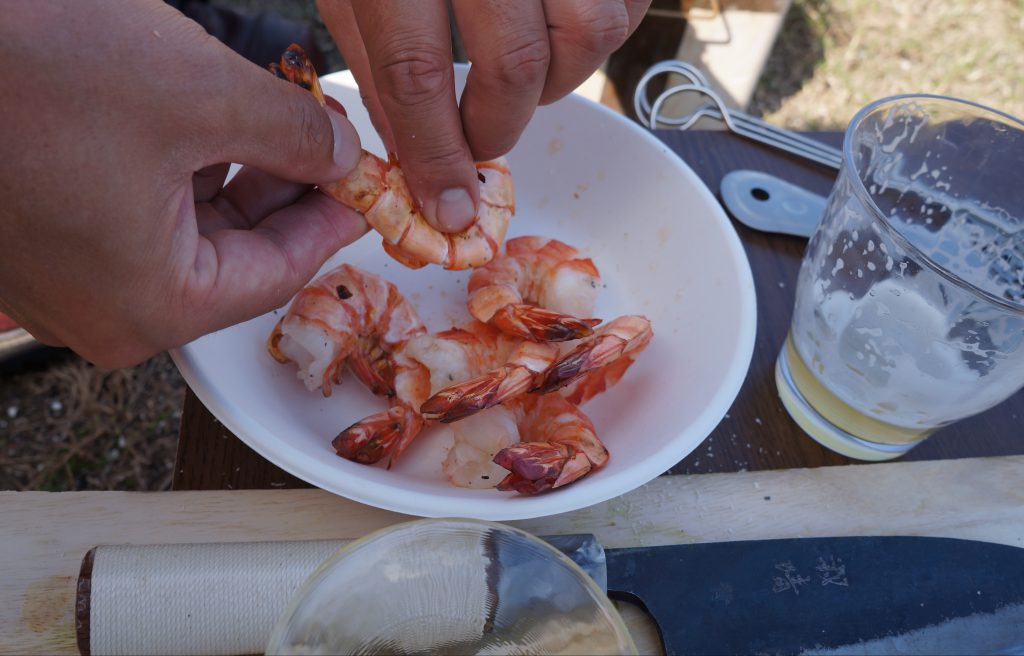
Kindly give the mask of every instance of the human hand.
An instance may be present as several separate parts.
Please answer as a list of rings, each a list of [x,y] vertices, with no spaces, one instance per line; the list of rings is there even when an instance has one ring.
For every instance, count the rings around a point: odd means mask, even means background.
[[[338,111],[322,109],[310,94],[249,63],[206,34],[202,28],[158,0],[94,0],[89,3],[21,0],[5,4],[0,30],[0,52],[9,65],[0,80],[4,119],[0,126],[5,155],[0,164],[0,308],[45,343],[66,345],[100,366],[114,367],[131,365],[159,351],[279,307],[306,283],[329,256],[367,231],[361,216],[308,186],[343,177],[358,161],[361,145],[353,127]],[[227,161],[247,164],[226,187]]]
[[[606,57],[624,42],[641,20],[651,0],[451,0],[457,25],[472,65],[460,104],[456,104],[447,0],[422,0],[411,5],[407,0],[317,0],[318,9],[360,86],[367,109],[389,152],[397,152],[404,173],[429,222],[443,231],[460,231],[472,223],[479,200],[474,161],[491,160],[513,148],[537,106],[550,103],[570,93],[602,64]]]

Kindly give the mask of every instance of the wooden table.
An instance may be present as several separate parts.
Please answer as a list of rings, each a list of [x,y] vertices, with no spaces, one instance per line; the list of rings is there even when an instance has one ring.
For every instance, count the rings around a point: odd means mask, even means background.
[[[736,228],[746,250],[754,276],[758,307],[758,328],[751,366],[743,386],[731,410],[702,445],[667,472],[671,474],[767,470],[849,464],[857,462],[829,451],[805,435],[787,414],[778,397],[774,380],[774,364],[789,326],[794,297],[796,276],[806,241],[800,238],[756,232],[736,223]],[[173,488],[183,490],[239,489],[297,487],[309,486],[263,459],[222,426],[189,390],[185,398]],[[786,155],[723,132],[687,131],[658,131],[658,136],[688,163],[716,195],[722,175],[737,168],[764,170],[823,195],[831,189],[834,171]],[[998,407],[942,430],[902,458],[909,461],[1024,454],[1019,417],[1024,417],[1024,393],[1019,393]],[[841,133],[824,133],[813,135],[838,146]]]

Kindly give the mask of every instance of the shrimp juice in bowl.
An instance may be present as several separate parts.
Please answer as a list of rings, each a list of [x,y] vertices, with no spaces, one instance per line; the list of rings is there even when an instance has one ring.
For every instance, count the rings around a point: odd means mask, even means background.
[[[582,339],[603,344],[567,362],[577,324],[503,310],[485,324],[490,332],[518,324],[521,329],[566,330],[571,337],[545,356],[542,340],[520,349],[492,348],[488,374],[515,360],[517,367],[489,389],[507,394],[513,383],[535,386],[549,377],[543,360],[550,355],[563,373],[582,361],[604,366],[615,344],[634,343],[614,331],[637,328],[613,323],[622,317],[642,317],[652,330],[645,347],[606,389],[586,388],[577,382],[543,395],[552,399],[477,408],[495,397],[453,389],[432,404],[424,427],[393,460],[383,456],[372,466],[338,456],[334,442],[342,433],[372,416],[399,410],[364,382],[369,376],[355,376],[350,360],[328,396],[298,379],[296,362],[282,364],[266,353],[267,340],[292,305],[199,339],[174,352],[175,361],[200,400],[234,433],[269,461],[318,487],[378,507],[422,516],[459,516],[503,520],[550,515],[598,503],[628,491],[661,474],[687,455],[707,436],[731,405],[749,365],[756,325],[753,286],[747,259],[732,227],[712,195],[691,170],[652,135],[613,112],[575,95],[539,110],[507,159],[513,184],[515,213],[509,221],[506,242],[528,236],[576,249],[568,261],[590,260],[599,275],[592,276],[581,263],[548,275],[570,286],[560,288],[572,303],[563,306],[549,297],[534,302],[577,320],[595,333]],[[393,285],[418,315],[424,335],[459,343],[485,336],[457,336],[474,318],[469,309],[471,270],[449,270],[433,265],[411,270],[383,251],[379,234],[372,233],[330,258],[320,275],[347,264]],[[558,475],[590,469],[571,482],[537,493],[495,489],[510,471],[489,459],[494,451],[515,447],[523,423],[541,427],[578,410],[586,419],[566,417],[582,439],[560,457]],[[322,79],[325,92],[343,102],[370,152],[383,153],[349,74],[342,72]],[[465,356],[436,344],[438,359],[429,363],[436,378]],[[451,424],[437,418],[465,412],[468,407],[479,412]],[[482,449],[469,436],[482,433],[494,440]],[[552,453],[518,454],[544,465]],[[605,462],[585,430],[586,424],[607,453]],[[435,399],[444,381],[433,380],[425,398]],[[348,444],[358,448],[360,427],[348,435]],[[464,84],[466,68],[457,67],[457,80]],[[572,288],[588,275],[594,284]],[[523,266],[535,276],[537,263]],[[560,384],[559,373],[547,385]]]

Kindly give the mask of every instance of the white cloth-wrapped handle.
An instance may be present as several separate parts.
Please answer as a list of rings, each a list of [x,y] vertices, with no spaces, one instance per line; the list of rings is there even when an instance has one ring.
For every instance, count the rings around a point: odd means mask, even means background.
[[[77,607],[78,644],[83,654],[105,655],[130,654],[263,654],[273,628],[300,584],[326,559],[346,544],[345,540],[133,546],[99,546],[85,556],[79,581]]]

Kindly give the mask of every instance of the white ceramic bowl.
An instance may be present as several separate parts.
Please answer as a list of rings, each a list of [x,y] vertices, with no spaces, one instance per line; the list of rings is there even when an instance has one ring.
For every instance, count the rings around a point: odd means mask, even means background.
[[[386,406],[349,376],[330,398],[304,390],[291,365],[280,365],[265,352],[265,340],[279,316],[274,312],[198,339],[173,353],[177,366],[199,398],[224,425],[269,461],[318,487],[370,505],[420,516],[459,516],[495,520],[521,519],[570,511],[618,496],[658,476],[690,453],[720,421],[738,393],[750,362],[756,319],[753,281],[744,251],[727,217],[700,179],[660,141],[624,117],[574,95],[538,111],[509,157],[515,188],[517,209],[508,236],[535,234],[561,239],[593,258],[606,285],[598,299],[596,315],[607,320],[623,314],[645,314],[652,322],[655,338],[617,386],[583,406],[612,455],[606,467],[560,490],[530,497],[490,490],[452,487],[441,471],[449,433],[440,427],[426,430],[391,470],[352,463],[336,456],[329,443],[341,429]],[[346,261],[390,279],[415,303],[430,330],[440,330],[469,320],[465,306],[467,274],[430,266],[413,272],[392,261],[381,249],[379,236],[372,232],[328,261],[324,270]],[[369,150],[383,154],[349,73],[324,77],[325,91],[343,103]],[[458,69],[457,80],[464,82],[466,69]]]

